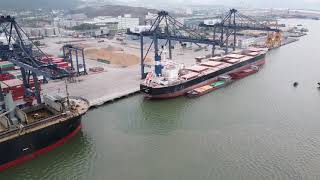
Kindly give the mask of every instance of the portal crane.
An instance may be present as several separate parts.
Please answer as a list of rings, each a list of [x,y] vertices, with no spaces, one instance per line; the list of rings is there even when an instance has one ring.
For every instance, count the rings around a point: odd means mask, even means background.
[[[25,89],[25,97],[35,96],[38,103],[41,103],[40,86],[38,80],[38,76],[41,75],[47,79],[60,79],[69,76],[69,72],[66,70],[58,67],[50,61],[46,63],[40,60],[46,58],[50,59],[47,54],[40,50],[30,39],[23,29],[19,26],[14,17],[8,16],[0,16],[0,35],[4,34],[6,38],[6,42],[2,42],[0,45],[0,58],[5,59],[13,63],[17,66],[19,66],[22,74],[22,78]],[[31,91],[30,78],[32,76],[35,87],[35,91]],[[3,94],[0,86],[0,101],[3,100]]]
[[[164,11],[159,11],[149,30],[138,33],[131,32],[128,28],[127,35],[135,35],[140,37],[141,55],[141,76],[143,80],[146,76],[146,73],[144,72],[145,64],[145,60],[148,54],[151,49],[152,45],[154,45],[155,69],[155,73],[157,76],[161,75],[162,66],[161,63],[161,52],[159,52],[159,40],[166,40],[164,47],[168,45],[169,55],[169,59],[172,59],[172,41],[184,42],[188,42],[198,44],[196,45],[202,44],[211,45],[213,46],[220,45],[220,40],[214,40],[208,39],[201,35],[189,29],[177,20],[171,16],[168,12]],[[152,40],[146,53],[144,53],[144,37],[148,37]]]
[[[211,25],[209,25],[202,23],[198,26],[213,29],[213,39],[216,39],[217,34],[219,33],[220,35],[219,39],[220,39],[222,45],[225,49],[225,52],[228,53],[228,50],[230,45],[229,38],[233,36],[233,38],[232,47],[234,51],[236,48],[237,35],[238,31],[243,30],[256,30],[261,31],[274,32],[278,34],[280,34],[281,31],[278,29],[269,27],[263,24],[248,16],[244,15],[240,13],[235,9],[231,9],[224,18],[222,18],[221,22],[216,23]],[[214,46],[212,50],[213,52],[214,55],[215,48]]]

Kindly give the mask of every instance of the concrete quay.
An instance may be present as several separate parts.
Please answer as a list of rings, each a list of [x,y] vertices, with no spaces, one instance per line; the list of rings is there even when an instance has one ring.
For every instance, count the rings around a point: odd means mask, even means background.
[[[90,102],[90,107],[97,107],[109,102],[134,94],[139,92],[140,76],[137,69],[139,67],[131,67],[129,68],[108,68],[108,72],[105,72],[78,77],[76,78],[77,82],[72,83],[68,83],[68,91],[71,96],[78,96],[82,97],[86,99]],[[55,82],[53,81],[49,83],[42,86],[42,93],[44,94],[65,96],[66,94],[65,82],[60,80]]]

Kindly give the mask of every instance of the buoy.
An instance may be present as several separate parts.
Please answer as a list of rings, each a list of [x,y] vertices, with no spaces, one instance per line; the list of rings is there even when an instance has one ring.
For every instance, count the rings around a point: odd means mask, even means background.
[[[296,87],[298,86],[298,82],[294,82],[293,86]]]

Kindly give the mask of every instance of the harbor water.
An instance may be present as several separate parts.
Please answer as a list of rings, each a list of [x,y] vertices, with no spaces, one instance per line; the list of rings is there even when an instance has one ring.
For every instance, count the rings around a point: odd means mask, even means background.
[[[320,91],[317,87],[320,80],[320,54],[319,43],[320,21],[306,20],[287,20],[294,24],[302,24],[310,30],[309,34],[296,42],[272,51],[268,53],[265,65],[260,72],[199,98],[191,99],[184,97],[169,100],[153,101],[145,100],[142,95],[136,95],[89,111],[83,118],[83,130],[64,145],[29,162],[9,169],[0,173],[0,179],[6,180],[17,179],[31,180],[38,179],[54,179],[143,180],[226,180],[241,179],[245,180],[270,179],[292,180],[309,179],[320,179]],[[293,87],[293,82],[299,82],[298,87]]]

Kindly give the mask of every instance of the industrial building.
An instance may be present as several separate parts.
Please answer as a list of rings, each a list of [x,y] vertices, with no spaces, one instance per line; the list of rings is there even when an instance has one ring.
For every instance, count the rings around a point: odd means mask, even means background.
[[[124,30],[129,28],[133,28],[139,25],[139,18],[134,18],[130,15],[132,14],[126,14],[123,16],[114,17],[108,16],[100,16],[96,17],[91,20],[84,21],[83,23],[99,25],[100,26],[108,26],[110,30],[111,29],[115,28],[118,30]]]
[[[123,16],[124,17],[120,16],[117,18],[118,22],[118,29],[120,30],[124,30],[129,28],[133,28],[139,25],[139,18],[135,18],[131,17],[131,15],[130,14],[126,14]]]
[[[77,26],[84,23],[84,21],[82,20],[67,19],[63,18],[54,18],[53,22],[53,26],[56,27],[60,27],[66,29],[73,28],[71,27]]]
[[[55,37],[60,36],[64,34],[64,29],[56,27],[46,27],[42,28],[24,28],[24,29],[28,36],[33,37]]]

